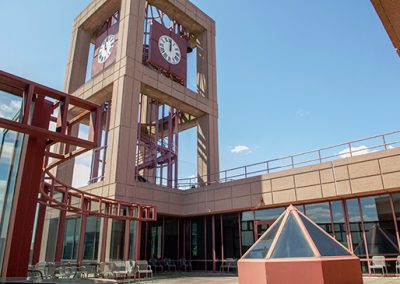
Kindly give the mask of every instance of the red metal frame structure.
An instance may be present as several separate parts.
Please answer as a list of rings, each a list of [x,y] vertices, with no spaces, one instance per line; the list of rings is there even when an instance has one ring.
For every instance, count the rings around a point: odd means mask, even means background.
[[[45,207],[51,207],[60,210],[60,231],[64,230],[63,225],[65,223],[66,211],[82,215],[83,219],[81,230],[84,229],[86,217],[91,216],[103,217],[106,224],[109,218],[127,220],[151,221],[156,219],[156,212],[155,207],[116,200],[96,195],[76,189],[62,182],[55,177],[51,170],[65,161],[97,147],[100,142],[101,132],[101,110],[98,105],[69,95],[8,73],[0,70],[0,90],[22,98],[22,112],[20,121],[15,121],[0,117],[0,127],[29,135],[25,153],[22,159],[24,163],[18,174],[20,181],[19,189],[14,198],[11,219],[11,227],[8,234],[2,275],[8,277],[20,277],[26,276],[28,267],[30,247],[37,203],[41,204],[39,210],[35,242],[34,261],[40,249],[40,237],[42,230]],[[72,135],[72,127],[79,123],[87,123],[89,127],[89,134],[87,139],[78,138]],[[56,258],[60,258],[62,253],[62,236],[57,243]],[[78,258],[83,256],[83,238],[80,239]],[[56,126],[52,130],[52,122]]]
[[[146,181],[159,184],[163,186],[173,187],[177,187],[176,181],[178,177],[178,151],[179,123],[180,113],[177,109],[165,104],[161,104],[157,101],[141,94],[139,104],[139,119],[137,145],[137,151],[135,173],[136,178],[140,181]],[[164,172],[166,172],[167,178],[163,178]]]

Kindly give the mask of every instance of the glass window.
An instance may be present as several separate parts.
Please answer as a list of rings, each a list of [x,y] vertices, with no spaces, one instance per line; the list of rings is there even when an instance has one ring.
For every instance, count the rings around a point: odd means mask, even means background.
[[[272,258],[285,258],[308,257],[313,257],[314,255],[310,246],[294,215],[292,211],[289,215],[287,220],[279,237],[274,250],[272,254]]]
[[[222,257],[221,253],[222,251],[221,249],[222,247],[221,227],[221,215],[216,215],[214,216],[215,228],[215,243],[216,259],[221,259]]]
[[[319,228],[314,224],[313,224],[306,218],[299,214],[301,219],[305,226],[310,236],[317,248],[321,255],[322,256],[341,256],[350,255],[350,253],[346,251],[343,247],[336,242],[326,234]]]
[[[331,217],[329,205],[329,202],[323,202],[325,203],[320,203],[305,205],[305,210],[307,217],[308,217],[316,223],[323,229],[327,232],[332,235],[333,234],[332,229]]]
[[[113,219],[112,222],[111,240],[110,249],[110,259],[113,260],[122,260],[123,258],[124,251],[125,229],[125,221],[123,220],[117,220]]]
[[[254,241],[254,230],[253,225],[254,227],[254,222],[252,221],[243,221],[242,219],[241,226],[241,234],[242,248],[242,252],[244,253],[253,245]]]
[[[148,222],[148,227],[147,225],[148,230],[147,237],[147,258],[151,258],[160,259],[162,258],[162,223],[163,217],[159,216],[157,221],[155,222]]]
[[[245,211],[247,212],[243,212],[242,211],[241,216],[242,221],[250,221],[254,220],[254,212],[252,211]]]
[[[129,242],[129,259],[133,260],[134,258],[135,260],[136,244],[136,239],[137,223],[139,222],[131,220],[133,221],[130,221],[130,225]]]
[[[275,220],[283,213],[285,209],[282,207],[278,208],[259,210],[255,211],[255,219],[258,220]]]
[[[98,246],[100,230],[100,218],[92,216],[88,216],[87,219],[85,235],[84,248],[84,254],[83,259],[88,260],[95,260],[97,259],[98,251]]]
[[[191,251],[192,259],[203,259],[205,258],[204,249],[205,249],[204,244],[205,237],[204,232],[204,217],[196,217],[198,218],[193,218],[191,221]]]
[[[173,218],[165,217],[164,225],[165,225],[164,246],[164,257],[167,258],[173,259],[177,259],[178,241],[178,232],[177,219]]]
[[[212,238],[212,218],[211,216],[207,216],[206,219],[206,259],[211,260],[212,260],[212,253],[213,249]]]
[[[269,250],[278,230],[282,222],[283,218],[283,216],[281,216],[272,226],[256,243],[249,251],[244,257],[244,258],[255,259],[260,259],[265,258],[268,253]]]
[[[342,201],[334,201],[332,202],[331,203],[332,215],[334,230],[334,236],[337,241],[341,242],[344,246],[348,247],[346,231],[345,219],[343,205]]]
[[[66,221],[64,238],[63,251],[63,259],[76,259],[79,245],[81,218],[68,218]]]
[[[389,195],[382,195],[370,197],[360,198],[360,202],[362,210],[365,232],[369,255],[374,256],[376,255],[390,257],[397,257],[399,250],[397,244],[396,232],[394,227],[394,223]]]
[[[239,225],[238,214],[227,214],[223,216],[223,237],[224,257],[225,259],[230,258],[235,258],[235,259],[240,257],[240,253],[239,230]]]
[[[366,256],[366,254],[364,242],[362,228],[360,213],[357,199],[348,199],[350,200],[346,200],[346,203],[348,214],[350,231],[353,249],[354,254],[355,254],[361,258],[367,257]]]

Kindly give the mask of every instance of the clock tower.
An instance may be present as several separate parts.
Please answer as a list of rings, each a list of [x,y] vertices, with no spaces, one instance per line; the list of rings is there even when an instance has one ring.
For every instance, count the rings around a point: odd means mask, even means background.
[[[197,129],[197,181],[199,185],[213,182],[219,170],[218,135],[218,113],[216,79],[215,22],[188,0],[95,0],[76,17],[73,28],[65,81],[65,91],[78,97],[103,105],[104,116],[102,146],[93,152],[89,185],[81,188],[103,196],[122,199],[132,202],[144,202],[156,205],[160,213],[175,214],[172,205],[166,209],[153,190],[169,191],[178,189],[179,133],[193,127]],[[188,79],[188,65],[187,60],[189,56],[195,56],[196,89],[192,90],[187,87]],[[60,166],[57,170],[58,177],[66,182],[72,182],[74,162]],[[114,252],[100,250],[100,261]],[[125,250],[117,253],[124,254],[125,259],[128,252],[125,245]],[[105,235],[101,237],[103,244],[110,236]],[[63,254],[58,251],[56,261]],[[113,249],[107,244],[107,250]],[[103,227],[111,224],[102,223]]]

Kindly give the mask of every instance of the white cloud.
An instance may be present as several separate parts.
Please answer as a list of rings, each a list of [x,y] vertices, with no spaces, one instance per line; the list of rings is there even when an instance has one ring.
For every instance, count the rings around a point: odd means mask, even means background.
[[[349,148],[347,148],[343,150],[338,153],[339,154],[341,158],[347,158],[353,156],[357,156],[373,152],[374,151],[369,150],[367,146],[361,145],[363,146],[355,147],[351,147],[351,154],[350,156],[350,152]]]
[[[304,109],[298,109],[296,112],[296,116],[303,117],[310,115],[310,112]]]
[[[21,102],[16,100],[12,100],[8,103],[1,102],[0,105],[0,117],[5,118],[11,119],[20,109],[21,107]]]
[[[244,145],[239,145],[235,146],[233,149],[229,150],[233,153],[247,153],[251,152],[249,147],[248,147]]]

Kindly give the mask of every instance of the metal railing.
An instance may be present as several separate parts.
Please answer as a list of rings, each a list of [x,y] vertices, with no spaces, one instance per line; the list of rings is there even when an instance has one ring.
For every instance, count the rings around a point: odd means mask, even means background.
[[[177,188],[182,189],[187,189],[210,185],[216,183],[222,183],[270,173],[282,171],[304,166],[313,165],[344,158],[352,157],[374,152],[395,148],[400,146],[400,130],[396,131],[369,137],[319,149],[278,158],[234,168],[228,169],[212,174],[208,177],[204,176],[189,178],[178,179]]]

